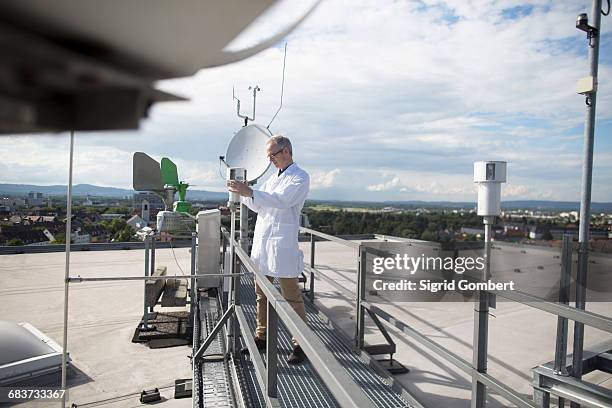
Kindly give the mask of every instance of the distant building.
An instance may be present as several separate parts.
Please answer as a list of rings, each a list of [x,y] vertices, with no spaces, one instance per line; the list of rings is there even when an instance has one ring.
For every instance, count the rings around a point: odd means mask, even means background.
[[[84,201],[82,205],[85,206],[92,206],[93,204],[93,202],[89,197],[88,195],[85,201]]]
[[[128,221],[127,219],[127,223],[133,230],[138,231],[143,228],[147,226],[148,226],[148,224],[144,219],[137,215],[133,215]]]
[[[72,243],[77,244],[91,243],[91,237],[90,235],[86,233],[82,233],[80,229],[70,234]]]
[[[484,228],[465,227],[461,227],[461,234],[465,236],[470,235],[474,235],[478,238],[484,237]]]
[[[9,226],[0,226],[0,242],[4,245],[12,241],[16,241],[23,245],[48,245],[51,241],[48,237],[53,235],[51,235],[48,230],[32,229],[30,227],[20,224]]]
[[[12,211],[19,207],[21,207],[25,205],[26,204],[25,200],[21,199],[22,198],[4,197],[0,197],[0,206],[8,207],[9,211]]]
[[[27,204],[31,207],[39,207],[43,206],[43,201],[44,197],[42,193],[32,191],[28,193],[27,202]]]
[[[150,204],[148,200],[143,200],[141,204],[141,216],[143,220],[147,223],[151,222],[150,221]]]
[[[164,204],[161,198],[157,195],[153,193],[147,192],[138,192],[133,194],[133,208],[138,209],[142,209],[142,201],[148,201],[149,205],[150,214],[156,213],[159,210],[164,210]]]
[[[542,239],[543,234],[543,230],[541,228],[537,227],[533,226],[535,227],[530,228],[529,234],[529,238],[532,239]]]

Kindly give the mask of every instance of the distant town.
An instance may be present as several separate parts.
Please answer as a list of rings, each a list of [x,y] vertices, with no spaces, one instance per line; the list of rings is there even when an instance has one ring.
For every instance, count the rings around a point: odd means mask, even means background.
[[[302,225],[334,235],[380,234],[440,242],[479,240],[483,239],[484,232],[481,219],[476,215],[474,203],[411,203],[405,204],[307,201],[303,211]],[[146,227],[155,228],[157,212],[164,209],[162,200],[154,194],[135,192],[121,197],[97,196],[78,196],[73,198],[71,243],[78,244],[138,241],[138,231]],[[38,191],[30,191],[26,193],[0,193],[0,246],[38,246],[66,243],[66,196],[48,195]],[[517,208],[516,203],[510,208],[504,208],[493,229],[495,240],[539,245],[558,246],[564,234],[570,234],[577,240],[579,214],[577,210],[569,210],[565,204],[560,208]],[[593,250],[612,253],[612,210],[594,211],[591,220],[591,246]],[[193,215],[204,209],[220,209],[224,215],[228,214],[225,200],[191,201]]]

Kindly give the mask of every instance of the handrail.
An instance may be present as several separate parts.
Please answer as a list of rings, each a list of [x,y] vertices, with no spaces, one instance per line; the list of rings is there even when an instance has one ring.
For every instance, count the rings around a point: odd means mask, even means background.
[[[240,247],[236,241],[232,240],[236,256],[248,271],[254,274],[258,285],[267,298],[269,311],[273,310],[285,325],[291,334],[295,337],[311,363],[325,384],[341,406],[346,407],[374,407],[372,402],[356,383],[350,378],[331,352],[325,346],[322,342],[312,331],[290,305],[278,292],[272,283],[268,281],[243,248]],[[267,387],[270,380],[270,372],[263,373],[263,361],[259,361],[256,356],[254,361],[258,361],[255,365],[259,383]],[[246,321],[241,306],[237,306],[236,311],[238,320],[243,328]],[[253,341],[246,335],[244,338],[251,351],[256,354],[256,349]],[[232,238],[226,228],[221,229],[223,238],[229,241]],[[271,400],[266,392],[266,401]],[[266,370],[275,369],[271,367],[266,367]]]
[[[536,407],[533,401],[526,399],[515,391],[485,372],[480,372],[468,362],[409,326],[368,302],[362,296],[365,289],[365,259],[363,254],[367,247],[357,245],[347,245],[359,249],[360,261],[358,266],[357,311],[357,327],[355,340],[358,347],[363,346],[363,328],[358,327],[363,325],[363,309],[368,310],[382,318],[389,324],[399,329],[425,346],[435,351],[452,364],[471,375],[473,381],[478,382],[487,386],[519,407],[526,408]],[[547,301],[538,297],[521,292],[513,291],[497,291],[493,290],[488,292],[525,305],[594,327],[612,334],[612,319],[605,316],[571,307],[567,305]],[[341,239],[306,228],[300,228],[300,231],[346,245]],[[425,242],[375,234],[376,239],[395,239],[399,241],[417,244],[425,244]],[[314,240],[311,236],[311,263],[309,270],[312,279],[318,270],[314,266]],[[311,292],[314,287],[311,283]]]
[[[322,341],[318,338],[289,304],[278,292],[272,283],[268,281],[246,252],[234,241],[235,250],[236,254],[248,271],[254,273],[258,285],[268,300],[269,306],[274,309],[289,331],[297,340],[310,362],[341,406],[346,407],[374,407],[372,402],[358,385],[350,378],[331,352],[325,346]]]
[[[168,279],[187,280],[210,277],[232,277],[244,275],[243,273],[225,274],[207,274],[185,275],[141,276],[127,276],[123,277],[119,276],[113,277],[83,277],[79,276],[66,278],[68,281],[76,283],[96,281],[128,281],[151,280],[164,280]]]
[[[468,361],[427,337],[391,315],[385,311],[367,302],[361,302],[362,306],[366,308],[380,317],[386,322],[398,329],[403,333],[411,337],[422,345],[430,349],[440,356],[466,373],[495,388],[498,393],[519,407],[527,407],[532,408],[537,406],[532,403],[519,396],[512,390],[503,384],[498,382],[488,374],[481,373],[474,369]]]
[[[491,293],[509,300],[562,317],[573,320],[612,334],[612,318],[606,316],[558,303],[549,301],[543,298],[536,296],[517,290],[510,291],[506,290],[487,290],[486,292]],[[383,254],[387,254],[394,255],[386,251],[375,250],[366,247],[366,251],[372,252],[373,251]],[[402,242],[410,242],[410,240],[398,237],[385,236],[383,237],[395,239]],[[467,276],[463,278],[473,282],[477,282],[481,280]],[[428,273],[437,276],[433,271]],[[376,233],[375,236],[381,236]]]
[[[305,265],[304,268],[305,271],[314,274],[314,276],[325,281],[327,283],[334,287],[334,288],[340,292],[345,296],[350,298],[354,300],[356,299],[356,294],[332,279],[324,275],[322,272],[315,268]]]
[[[398,237],[388,235],[380,234],[374,234],[374,238],[381,240],[386,241],[390,239],[397,241],[411,243],[426,245],[430,245],[435,244],[430,241],[428,241],[417,239]]]
[[[489,292],[513,301],[562,317],[573,320],[612,334],[612,318],[559,303],[547,301],[535,296],[519,291],[504,291],[490,290]]]
[[[317,236],[326,240],[331,241],[347,246],[357,249],[359,248],[359,243],[347,240],[331,235],[327,234],[311,229],[304,227],[300,227],[300,232],[309,234]]]

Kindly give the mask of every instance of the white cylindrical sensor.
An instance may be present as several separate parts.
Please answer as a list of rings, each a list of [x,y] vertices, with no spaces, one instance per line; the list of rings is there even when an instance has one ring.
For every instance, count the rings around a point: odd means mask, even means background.
[[[227,181],[233,181],[246,182],[246,169],[239,167],[228,167],[226,173]],[[231,192],[229,194],[229,199],[228,204],[240,204],[240,194]]]
[[[479,183],[478,188],[478,208],[477,215],[482,216],[498,216],[501,212],[501,183]]]
[[[507,163],[502,161],[481,161],[474,163],[474,182],[478,184],[478,207],[477,214],[484,217],[499,216],[501,212],[501,183],[506,182],[506,171]]]

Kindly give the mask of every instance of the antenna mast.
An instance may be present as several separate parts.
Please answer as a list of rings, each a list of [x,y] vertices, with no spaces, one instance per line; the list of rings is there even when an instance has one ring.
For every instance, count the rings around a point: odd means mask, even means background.
[[[253,110],[252,117],[249,117],[248,114],[242,115],[240,112],[240,103],[241,103],[240,99],[235,96],[235,90],[233,86],[233,99],[237,101],[237,116],[241,118],[244,118],[244,126],[248,126],[248,121],[254,121],[255,117],[256,101],[256,95],[258,91],[262,91],[258,85],[253,86],[255,87],[251,86],[247,89],[252,90],[253,90]]]
[[[284,52],[283,64],[282,77],[281,88],[280,101],[280,105],[278,109],[267,126],[268,131],[269,130],[271,125],[275,119],[282,108],[283,104],[284,85],[285,77],[286,56],[287,54],[287,43],[285,43]]]

